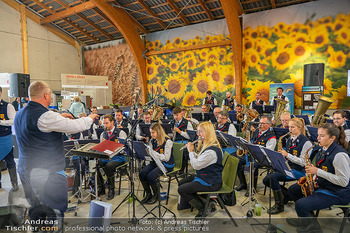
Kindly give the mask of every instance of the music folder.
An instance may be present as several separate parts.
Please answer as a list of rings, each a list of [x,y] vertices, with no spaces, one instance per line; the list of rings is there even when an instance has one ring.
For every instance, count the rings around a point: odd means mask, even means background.
[[[104,153],[109,155],[110,158],[114,158],[113,157],[124,149],[124,145],[120,143],[117,143],[113,141],[107,140],[105,140],[95,146],[89,149],[96,151]]]

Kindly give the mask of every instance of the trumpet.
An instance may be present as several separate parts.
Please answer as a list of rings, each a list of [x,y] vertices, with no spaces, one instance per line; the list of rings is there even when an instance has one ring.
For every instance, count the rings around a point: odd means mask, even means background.
[[[204,138],[200,137],[198,139],[190,143],[195,144],[197,143]],[[185,149],[187,146],[187,144],[185,145],[181,148],[180,149],[181,151]]]

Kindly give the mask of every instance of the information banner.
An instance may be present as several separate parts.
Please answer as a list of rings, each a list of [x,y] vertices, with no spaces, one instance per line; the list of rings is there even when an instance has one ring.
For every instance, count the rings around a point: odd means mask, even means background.
[[[108,77],[106,76],[96,76],[90,75],[70,74],[61,74],[62,86],[64,88],[91,88],[96,89],[94,88],[108,89]]]
[[[271,105],[271,101],[276,95],[277,97],[277,89],[278,87],[282,87],[283,89],[283,95],[287,97],[288,97],[290,103],[289,104],[290,113],[293,114],[294,108],[294,83],[277,83],[275,84],[270,84],[270,90],[269,94],[270,98],[270,103]]]

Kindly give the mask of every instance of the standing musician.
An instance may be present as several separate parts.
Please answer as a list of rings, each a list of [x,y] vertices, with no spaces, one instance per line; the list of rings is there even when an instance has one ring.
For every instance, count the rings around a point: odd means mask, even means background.
[[[231,98],[231,92],[226,92],[226,98],[222,101],[221,110],[224,110],[224,107],[222,106],[228,106],[232,111],[234,110],[237,103],[236,102],[234,98]]]
[[[192,175],[183,179],[179,183],[178,192],[184,200],[188,202],[199,211],[195,218],[205,217],[206,213],[204,213],[204,204],[197,192],[211,192],[219,190],[222,185],[222,173],[223,167],[222,162],[223,156],[221,148],[216,136],[213,125],[209,122],[201,122],[198,127],[198,136],[202,138],[198,143],[198,148],[199,152],[198,154],[194,152],[194,146],[191,142],[186,145],[189,152],[190,162],[193,168],[196,169],[196,175]]]
[[[128,132],[130,132],[132,127],[131,128],[131,124],[125,119],[123,119],[123,111],[121,109],[117,109],[115,112],[115,126],[118,128],[127,128],[128,130]]]
[[[342,126],[346,135],[346,140],[349,144],[350,138],[350,129],[346,122],[346,113],[344,111],[338,110],[334,112],[333,113],[333,123],[337,126]]]
[[[350,201],[350,185],[349,181],[350,177],[350,160],[349,155],[344,148],[347,148],[348,144],[345,139],[345,134],[343,128],[331,123],[322,124],[318,129],[318,138],[319,146],[323,148],[317,151],[316,158],[316,166],[313,165],[305,167],[306,173],[314,175],[314,182],[315,190],[313,194],[305,197],[302,192],[301,187],[297,184],[290,186],[288,190],[290,196],[295,202],[295,208],[299,218],[287,218],[288,223],[295,226],[299,226],[297,230],[299,232],[323,232],[316,218],[306,218],[310,216],[310,211],[324,209],[334,205],[347,205]]]
[[[153,154],[157,156],[167,170],[168,172],[172,171],[175,165],[173,154],[173,143],[169,137],[166,134],[163,128],[159,122],[151,124],[150,130],[151,134],[151,139],[149,143],[150,147],[150,150],[152,150]],[[145,198],[140,203],[147,204],[152,204],[156,203],[159,199],[159,187],[157,184],[157,179],[161,171],[153,160],[148,165],[141,170],[139,176],[141,183],[145,190],[146,194]],[[151,188],[153,192],[153,196],[151,192]]]
[[[277,105],[277,101],[274,99],[282,99],[286,101],[289,101],[288,97],[283,95],[283,89],[282,87],[278,87],[277,90],[277,96],[271,98],[270,103],[270,105],[273,105],[276,111]],[[285,109],[283,110],[287,111],[290,111],[290,105],[289,103],[285,105]]]
[[[142,121],[137,125],[136,130],[136,136],[135,134],[136,139],[141,141],[141,140],[145,142],[146,143],[148,142],[148,138],[144,136],[141,135],[141,130],[139,125],[142,124],[149,124],[149,126],[152,122],[151,119],[152,117],[148,111],[145,111],[143,116],[143,121]]]
[[[259,99],[261,98],[261,96],[260,92],[257,92],[255,96],[257,98],[253,101],[252,101],[249,108],[251,109],[255,109],[256,106],[265,106],[266,104],[263,100]]]
[[[212,95],[212,93],[209,89],[206,94],[208,95],[203,99],[203,105],[209,105],[210,107],[210,108],[209,112],[213,112],[213,107],[214,105],[218,105],[217,102],[216,97],[215,99]]]
[[[101,162],[107,177],[109,191],[108,192],[107,200],[113,199],[115,194],[115,171],[118,166],[120,166],[126,162],[125,156],[119,154],[114,156],[111,160],[106,160],[102,159]],[[126,139],[127,136],[125,132],[119,128],[115,127],[113,115],[108,114],[103,116],[103,123],[105,127],[105,131],[100,135],[100,141],[109,140],[113,141],[118,142],[118,138]],[[98,181],[98,195],[104,195],[105,191],[104,183],[101,175],[99,171],[97,171],[99,180]]]
[[[292,118],[289,123],[289,129],[290,135],[286,143],[286,150],[282,149],[278,151],[287,159],[290,166],[296,179],[298,179],[305,176],[305,172],[304,165],[305,167],[306,156],[309,158],[311,154],[311,150],[307,151],[312,147],[311,141],[306,137],[305,132],[305,124],[303,119],[299,118]],[[269,210],[271,214],[277,214],[284,211],[284,204],[288,202],[288,192],[286,188],[280,186],[279,181],[289,181],[296,180],[291,177],[285,175],[278,172],[273,173],[268,175],[263,179],[263,182],[266,186],[271,187],[274,193],[275,201],[275,205]],[[271,179],[271,186],[270,183],[270,177]],[[308,151],[308,154],[305,152]]]
[[[143,107],[142,106],[138,106],[137,111],[134,112],[132,118],[132,120],[135,120],[140,119],[140,118],[142,115],[144,111],[143,112]]]

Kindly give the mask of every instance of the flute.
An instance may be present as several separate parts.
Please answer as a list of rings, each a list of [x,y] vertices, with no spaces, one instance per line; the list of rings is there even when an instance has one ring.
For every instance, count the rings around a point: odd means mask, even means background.
[[[196,144],[197,143],[202,139],[204,138],[200,137],[198,139],[192,142],[192,144]],[[184,145],[181,149],[180,147],[180,150],[184,150],[187,146],[186,145],[188,144]]]

